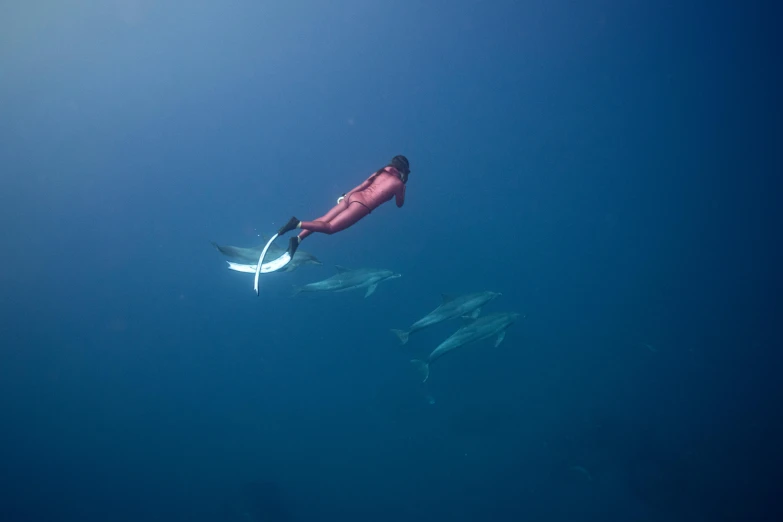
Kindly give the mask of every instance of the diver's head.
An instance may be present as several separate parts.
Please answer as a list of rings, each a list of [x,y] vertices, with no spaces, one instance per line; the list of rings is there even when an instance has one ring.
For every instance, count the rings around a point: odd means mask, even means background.
[[[403,182],[407,182],[408,175],[410,174],[409,161],[405,156],[401,155],[396,155],[391,161],[389,165],[395,168],[401,173]]]

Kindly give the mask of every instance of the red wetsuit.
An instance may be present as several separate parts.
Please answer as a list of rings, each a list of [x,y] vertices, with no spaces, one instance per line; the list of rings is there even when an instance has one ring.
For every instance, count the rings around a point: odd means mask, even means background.
[[[399,171],[393,167],[388,166],[372,175],[360,185],[348,192],[342,201],[335,206],[324,216],[313,221],[302,221],[301,226],[302,231],[299,235],[300,241],[314,232],[332,234],[341,231],[351,226],[370,213],[379,206],[395,197],[397,208],[404,205],[406,184],[402,181]]]

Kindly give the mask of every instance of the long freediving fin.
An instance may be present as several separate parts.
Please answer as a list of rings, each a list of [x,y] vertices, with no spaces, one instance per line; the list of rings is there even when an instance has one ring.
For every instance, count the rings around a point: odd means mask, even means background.
[[[276,232],[269,240],[262,251],[255,269],[255,276],[254,289],[257,295],[259,295],[258,284],[260,272],[267,273],[279,270],[287,265],[291,261],[292,257],[287,251],[274,260],[264,264],[263,261],[268,250],[271,245],[278,236]]]
[[[256,269],[254,285],[254,289],[257,295],[259,295],[258,285],[259,277],[263,261],[265,257],[266,253],[273,241],[277,238],[278,234],[276,232],[272,237],[267,243],[261,253],[257,265]]]
[[[255,273],[257,269],[257,265],[243,264],[227,261],[229,270],[246,273]]]
[[[277,271],[285,267],[290,259],[285,253],[272,261],[263,264],[259,273],[263,274]],[[228,262],[228,269],[233,271],[247,273],[255,274],[258,266],[257,264],[245,264]]]

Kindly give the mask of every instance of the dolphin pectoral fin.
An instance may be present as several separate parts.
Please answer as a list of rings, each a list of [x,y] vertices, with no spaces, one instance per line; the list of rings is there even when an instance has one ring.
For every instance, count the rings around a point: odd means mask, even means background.
[[[503,341],[505,337],[506,333],[505,331],[499,333],[496,340],[494,344],[495,347],[499,346]]]
[[[409,332],[407,331],[396,329],[392,329],[391,331],[397,336],[400,341],[401,344],[403,345],[407,343],[409,339]]]
[[[480,316],[481,308],[477,308],[472,312],[471,313],[464,316],[462,317],[472,319],[476,319]]]
[[[476,319],[472,317],[469,315],[463,315],[461,318],[461,323],[463,327],[468,326],[475,322]]]
[[[429,365],[426,361],[422,361],[417,359],[414,359],[410,361],[418,375],[420,376],[422,380],[421,382],[426,382],[429,376]]]
[[[366,298],[373,294],[377,288],[377,283],[375,284],[370,285],[364,297]]]

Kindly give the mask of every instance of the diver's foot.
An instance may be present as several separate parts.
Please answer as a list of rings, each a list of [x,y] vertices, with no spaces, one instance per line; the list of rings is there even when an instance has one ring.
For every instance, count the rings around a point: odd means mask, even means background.
[[[291,217],[287,223],[278,230],[278,236],[281,236],[297,228],[300,222],[296,217]]]
[[[292,259],[301,241],[299,237],[295,236],[290,238],[289,242],[289,246],[287,252]]]

